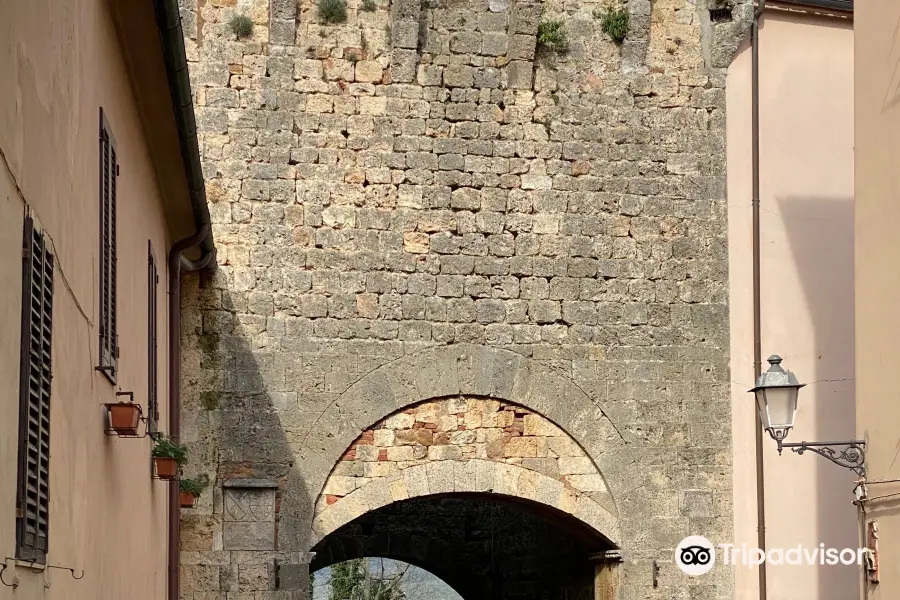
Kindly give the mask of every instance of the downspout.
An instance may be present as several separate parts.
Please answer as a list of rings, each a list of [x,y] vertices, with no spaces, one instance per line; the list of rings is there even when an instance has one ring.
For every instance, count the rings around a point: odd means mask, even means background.
[[[762,369],[761,330],[760,223],[760,184],[759,101],[759,32],[760,20],[765,9],[766,0],[758,0],[751,27],[751,46],[752,64],[751,68],[752,86],[752,251],[752,265],[754,381],[760,376]],[[763,432],[761,420],[754,409],[753,414],[755,425],[756,487],[758,548],[764,552],[766,548],[764,461],[763,448]],[[759,600],[767,600],[767,577],[766,564],[764,560],[759,566]]]
[[[210,224],[206,223],[194,235],[176,242],[169,251],[168,260],[169,288],[168,371],[169,425],[169,438],[176,442],[180,440],[180,421],[181,399],[180,395],[181,371],[181,271],[196,271],[207,267],[214,261],[215,251],[207,253],[198,261],[190,261],[181,254],[187,249],[197,245],[210,238]],[[179,485],[172,481],[169,486],[168,553],[168,582],[167,587],[169,600],[179,600],[180,590],[180,518]]]
[[[177,0],[154,0],[156,9],[157,23],[161,40],[174,114],[179,137],[179,141],[195,224],[198,230],[211,221],[205,194],[205,186],[197,136],[197,131],[184,40],[184,34]],[[202,256],[214,250],[213,236],[209,235],[200,242]]]
[[[215,250],[211,228],[211,219],[206,200],[204,179],[197,137],[195,118],[178,0],[154,0],[155,11],[183,164],[189,193],[196,233],[175,243],[169,251],[168,260],[169,286],[168,375],[169,438],[176,442],[180,440],[181,320],[181,271],[197,271],[215,265]],[[167,600],[180,600],[180,516],[179,487],[170,482],[168,497],[167,556]],[[195,246],[200,246],[200,256],[195,262],[183,256],[183,251]]]

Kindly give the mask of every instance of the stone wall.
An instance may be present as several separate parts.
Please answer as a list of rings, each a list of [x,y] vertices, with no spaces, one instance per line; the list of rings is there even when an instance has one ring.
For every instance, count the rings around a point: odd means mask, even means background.
[[[310,0],[183,0],[189,60],[220,268],[211,278],[186,282],[184,353],[185,438],[192,449],[188,472],[208,472],[218,483],[184,519],[186,563],[233,565],[240,561],[302,565],[314,539],[311,523],[327,477],[350,442],[389,415],[422,401],[461,394],[512,402],[551,420],[579,444],[611,485],[624,551],[622,598],[660,598],[689,586],[694,598],[731,598],[730,576],[724,572],[687,582],[669,563],[675,544],[688,533],[727,540],[731,530],[731,471],[724,168],[724,69],[750,16],[750,4],[722,2],[730,19],[712,24],[706,2],[629,0],[631,24],[625,43],[618,47],[602,31],[595,13],[605,2],[442,1],[376,0],[373,12],[350,0],[346,24],[325,25]],[[275,482],[271,537],[240,540],[227,536],[222,483],[236,479]],[[562,18],[571,38],[570,53],[558,56],[536,46],[539,19]],[[251,40],[236,40],[227,22],[238,11],[256,21]],[[652,590],[645,575],[653,558],[663,564],[663,585]],[[441,370],[441,386],[416,378],[430,369]],[[191,587],[197,600],[224,588]],[[277,589],[271,579],[260,588],[236,587],[233,591]],[[430,351],[443,348],[455,354],[438,360]]]

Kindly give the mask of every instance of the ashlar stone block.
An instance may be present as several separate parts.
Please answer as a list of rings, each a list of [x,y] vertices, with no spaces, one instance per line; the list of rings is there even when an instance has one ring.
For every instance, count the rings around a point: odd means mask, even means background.
[[[507,53],[509,41],[509,36],[504,32],[491,32],[483,34],[483,42],[482,54],[489,56],[501,56]]]
[[[444,82],[447,87],[460,87],[464,88],[472,86],[474,70],[472,67],[464,65],[457,65],[453,66],[449,66],[444,69]]]
[[[511,37],[509,44],[508,58],[511,60],[523,60],[530,61],[534,59],[536,46],[536,39],[535,35],[517,34]]]
[[[516,2],[513,7],[510,17],[510,33],[536,35],[541,15],[541,4],[528,2]]]
[[[511,61],[506,67],[504,71],[506,76],[507,86],[512,89],[531,89],[533,82],[533,63],[526,61],[518,60],[516,61]]]
[[[393,82],[404,83],[412,82],[416,76],[416,67],[418,59],[418,53],[414,50],[395,49],[392,53],[391,62],[391,79]]]
[[[355,66],[355,78],[357,82],[364,82],[377,83],[381,81],[383,77],[383,70],[379,62],[372,60],[363,60],[357,62]]]
[[[223,528],[224,550],[274,550],[275,544],[275,521],[237,522],[224,522]]]
[[[418,47],[419,30],[419,25],[418,21],[407,21],[397,21],[393,23],[391,32],[392,44],[394,48],[415,49]]]
[[[393,0],[391,4],[392,12],[392,19],[394,24],[404,21],[409,21],[418,22],[419,17],[421,10],[421,4],[420,0]]]

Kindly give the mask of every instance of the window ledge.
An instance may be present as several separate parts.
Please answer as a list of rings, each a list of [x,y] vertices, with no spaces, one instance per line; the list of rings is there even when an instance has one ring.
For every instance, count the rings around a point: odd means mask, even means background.
[[[103,374],[110,384],[116,386],[116,367],[111,365],[102,365],[95,367],[95,370]]]
[[[46,564],[39,563],[20,559],[16,559],[12,561],[12,562],[17,570],[22,569],[37,572],[41,572],[46,571],[47,567]]]

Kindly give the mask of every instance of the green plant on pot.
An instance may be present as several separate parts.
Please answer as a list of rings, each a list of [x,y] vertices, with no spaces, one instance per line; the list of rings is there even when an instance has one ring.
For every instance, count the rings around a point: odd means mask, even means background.
[[[205,473],[196,478],[192,478],[182,479],[179,484],[180,486],[180,506],[183,508],[192,508],[196,505],[196,501],[209,483],[209,478]]]
[[[155,473],[159,479],[168,480],[172,480],[177,477],[178,467],[187,459],[187,451],[186,447],[170,440],[164,436],[160,435],[157,440],[152,452]]]

